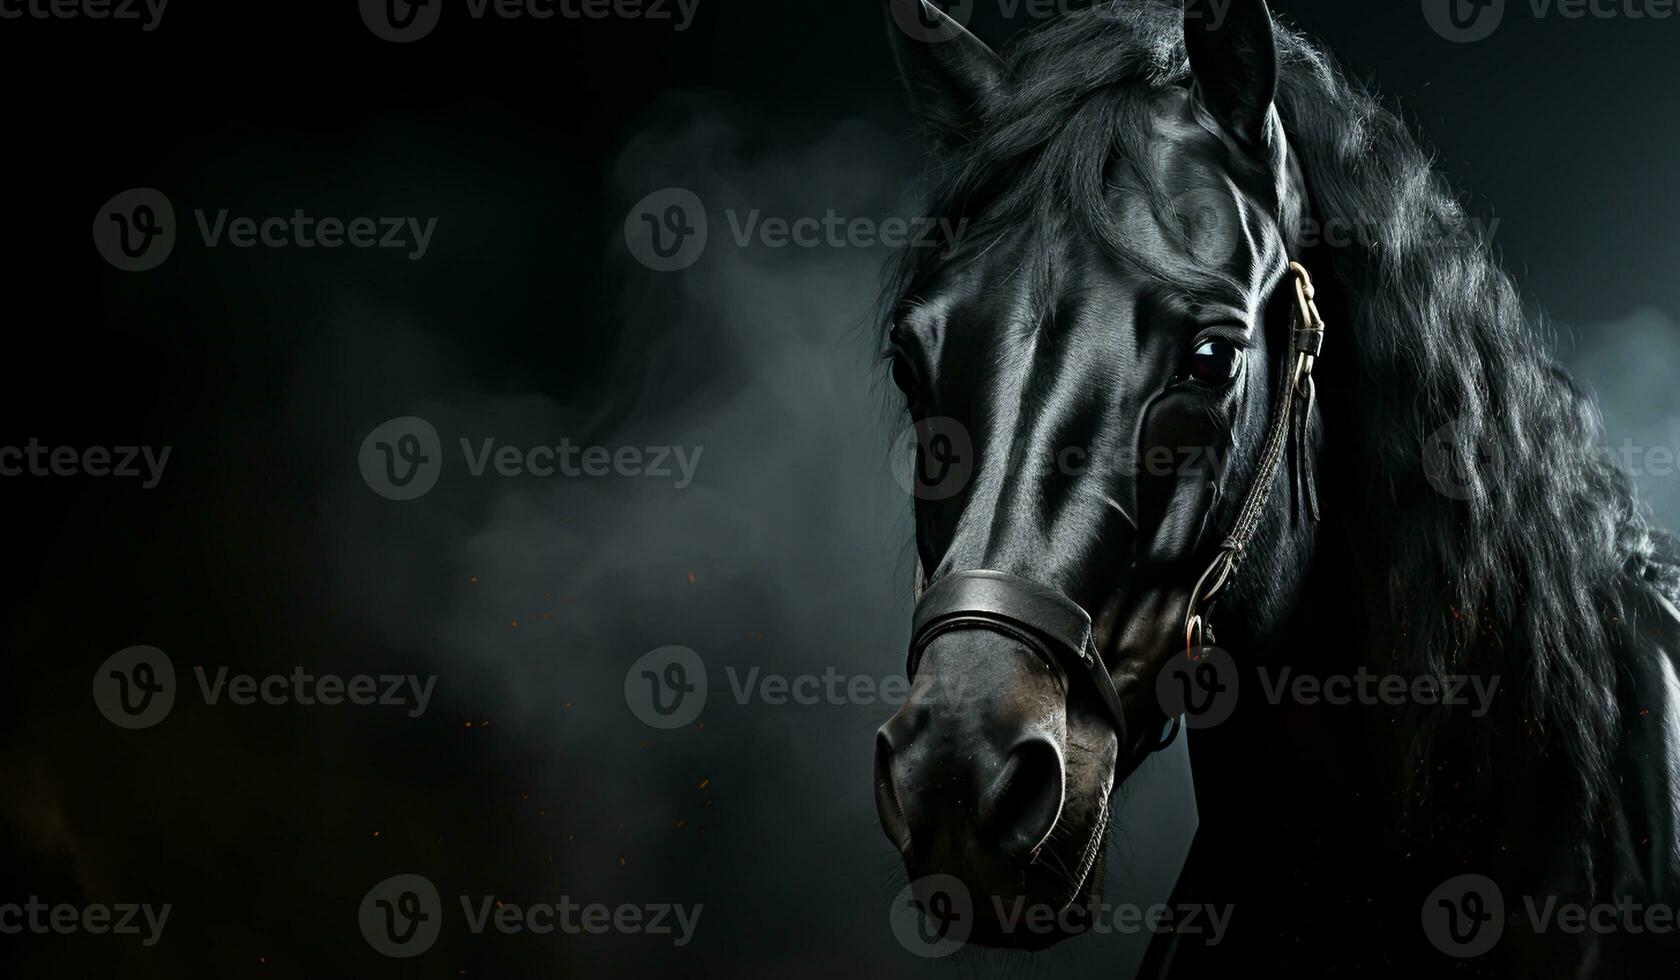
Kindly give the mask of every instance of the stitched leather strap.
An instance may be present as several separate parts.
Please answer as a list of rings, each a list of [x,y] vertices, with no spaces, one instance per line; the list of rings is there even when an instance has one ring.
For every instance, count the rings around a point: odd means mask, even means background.
[[[938,636],[957,629],[985,629],[1011,637],[1035,652],[1065,679],[1068,674],[1084,675],[1091,681],[1124,746],[1128,744],[1124,714],[1117,691],[1094,645],[1090,615],[1076,602],[1053,588],[1016,576],[988,569],[950,573],[927,589],[916,608],[906,674],[914,678],[924,649]]]

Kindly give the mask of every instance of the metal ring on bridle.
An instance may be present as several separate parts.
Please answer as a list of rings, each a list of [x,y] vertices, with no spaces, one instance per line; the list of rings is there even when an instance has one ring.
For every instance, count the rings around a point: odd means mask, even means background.
[[[1217,558],[1206,568],[1193,587],[1186,613],[1185,628],[1186,650],[1202,645],[1206,632],[1206,622],[1196,611],[1199,606],[1211,601],[1225,585],[1236,565],[1236,553],[1227,548],[1222,548]],[[1218,570],[1218,578],[1204,590],[1209,578]]]

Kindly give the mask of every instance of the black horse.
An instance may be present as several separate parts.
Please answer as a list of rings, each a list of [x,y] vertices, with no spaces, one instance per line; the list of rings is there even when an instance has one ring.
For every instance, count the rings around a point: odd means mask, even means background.
[[[1680,883],[1680,548],[1642,518],[1626,478],[1603,458],[1595,413],[1538,341],[1512,283],[1405,125],[1257,0],[1216,4],[1123,0],[1043,24],[999,55],[922,0],[888,0],[896,57],[933,147],[930,213],[965,233],[940,247],[906,250],[883,321],[892,374],[924,439],[923,479],[960,463],[960,480],[918,493],[914,527],[924,585],[912,643],[912,695],[877,736],[875,785],[881,823],[917,882],[956,879],[972,898],[971,940],[1003,947],[1039,947],[1085,929],[1100,905],[1109,800],[1144,755],[1178,732],[1173,688],[1238,691],[1223,722],[1188,733],[1202,825],[1173,901],[1232,909],[1222,938],[1164,929],[1151,948],[1152,972],[1209,977],[1261,964],[1379,975],[1609,976],[1680,965],[1672,908]],[[1374,695],[1331,706],[1278,679],[1381,678]],[[1021,902],[1052,909],[1052,929],[1022,929]]]

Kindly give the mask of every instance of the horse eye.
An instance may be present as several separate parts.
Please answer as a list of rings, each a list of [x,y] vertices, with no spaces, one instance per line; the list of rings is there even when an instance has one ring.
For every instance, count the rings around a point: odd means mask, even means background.
[[[1235,377],[1240,366],[1242,352],[1233,344],[1220,340],[1206,340],[1195,349],[1190,359],[1189,372],[1195,379],[1207,384],[1218,385],[1227,383]]]
[[[915,370],[904,356],[894,354],[891,365],[891,373],[894,384],[907,396],[914,396],[918,387],[918,381]]]

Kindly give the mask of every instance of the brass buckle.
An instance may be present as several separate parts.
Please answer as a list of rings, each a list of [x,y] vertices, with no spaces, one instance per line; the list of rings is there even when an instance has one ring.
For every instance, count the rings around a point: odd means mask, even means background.
[[[1304,266],[1298,262],[1290,261],[1289,267],[1295,277],[1294,285],[1298,308],[1304,325],[1314,330],[1323,331],[1325,323],[1316,305],[1316,290],[1310,275]],[[1309,383],[1316,359],[1310,354],[1302,353],[1298,355],[1291,383],[1295,390],[1305,397],[1309,393],[1302,383]]]

